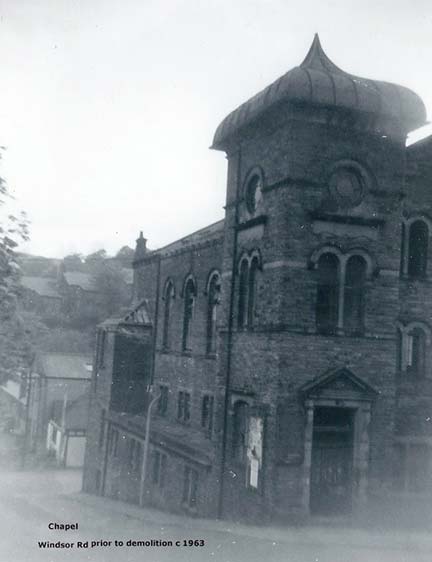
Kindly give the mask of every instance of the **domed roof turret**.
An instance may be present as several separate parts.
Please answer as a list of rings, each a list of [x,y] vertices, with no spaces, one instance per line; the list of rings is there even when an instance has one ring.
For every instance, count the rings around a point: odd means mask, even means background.
[[[403,130],[407,132],[425,124],[426,116],[425,106],[419,96],[407,88],[391,83],[361,78],[345,72],[336,66],[323,51],[318,35],[316,35],[306,57],[300,66],[294,68],[232,112],[224,119],[217,129],[213,141],[213,148],[223,149],[228,138],[259,117],[276,104],[285,101],[320,106],[340,108],[380,116],[397,121]]]

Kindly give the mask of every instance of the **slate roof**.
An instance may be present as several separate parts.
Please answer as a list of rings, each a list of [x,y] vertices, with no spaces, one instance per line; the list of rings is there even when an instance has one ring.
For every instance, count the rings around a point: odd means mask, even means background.
[[[36,355],[35,365],[33,371],[48,378],[52,377],[59,378],[73,379],[75,378],[90,379],[92,374],[92,358],[78,354],[57,353],[45,352],[41,352]]]
[[[87,426],[88,411],[89,405],[89,394],[88,392],[81,395],[74,400],[68,403],[66,407],[65,425],[67,430],[86,430]]]
[[[58,293],[56,285],[56,280],[52,278],[44,277],[26,276],[21,277],[21,284],[26,288],[30,290],[34,291],[41,296],[52,298],[61,298],[61,295]]]
[[[315,35],[312,45],[305,59],[301,65],[292,69],[266,88],[244,103],[225,118],[216,130],[212,148],[223,149],[227,140],[245,126],[249,124],[280,102],[286,101],[290,102],[348,109],[375,115],[382,115],[397,120],[407,132],[424,125],[426,120],[426,110],[421,98],[408,88],[387,82],[366,79],[349,74],[337,67],[327,56],[321,46],[318,35]]]
[[[159,253],[164,254],[162,255],[173,253],[186,247],[213,239],[217,239],[222,235],[224,227],[224,219],[222,219],[188,235],[152,252],[149,252],[148,255],[151,255]]]

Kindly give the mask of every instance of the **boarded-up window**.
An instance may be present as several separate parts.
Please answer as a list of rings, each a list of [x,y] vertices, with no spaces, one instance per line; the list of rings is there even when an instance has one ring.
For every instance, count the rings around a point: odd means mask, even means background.
[[[260,481],[260,476],[262,467],[263,449],[263,420],[261,417],[251,416],[249,420],[248,442],[247,447],[248,472],[247,475],[247,484],[253,488],[258,489]]]
[[[424,331],[420,328],[415,328],[407,334],[407,344],[406,348],[407,352],[407,371],[412,374],[418,376],[424,376],[425,370],[425,358],[426,336]]]
[[[249,410],[249,405],[245,402],[240,400],[235,402],[233,414],[233,426],[232,449],[233,457],[240,462],[244,462],[246,459],[246,454],[248,434]]]

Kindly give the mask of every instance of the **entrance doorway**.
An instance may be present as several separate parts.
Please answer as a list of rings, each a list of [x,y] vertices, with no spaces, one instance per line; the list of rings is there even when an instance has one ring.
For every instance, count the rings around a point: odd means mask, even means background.
[[[315,407],[314,412],[311,469],[310,494],[310,511],[315,514],[330,515],[345,514],[351,512],[352,506],[353,443],[354,425],[354,409],[335,407]]]

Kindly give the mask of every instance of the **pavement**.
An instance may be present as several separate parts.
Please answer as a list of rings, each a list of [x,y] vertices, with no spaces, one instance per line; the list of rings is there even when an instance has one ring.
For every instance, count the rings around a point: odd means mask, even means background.
[[[315,525],[304,527],[259,527],[227,522],[183,517],[147,508],[143,508],[117,501],[81,493],[81,470],[28,470],[24,471],[3,471],[0,475],[0,511],[2,526],[0,545],[0,562],[52,562],[56,561],[123,562],[181,562],[186,561],[259,562],[432,562],[432,535],[425,531],[366,530]],[[54,523],[78,523],[78,530],[50,530],[47,525]],[[44,543],[58,544],[63,542],[74,545],[69,548],[43,548]],[[171,541],[172,545],[160,546],[156,541]],[[153,546],[145,546],[145,541],[153,541]],[[129,541],[143,541],[133,546]],[[85,546],[79,548],[79,541]]]
[[[18,469],[22,465],[19,444],[12,434],[0,432],[0,562],[55,562],[59,561],[82,562],[193,562],[197,561],[240,562],[432,562],[432,532],[401,529],[358,529],[343,521],[335,522],[330,526],[318,520],[307,526],[254,526],[230,522],[186,517],[81,493],[82,470],[48,469],[41,464],[26,462],[26,470]],[[64,524],[78,523],[78,530],[49,529],[51,523]]]

